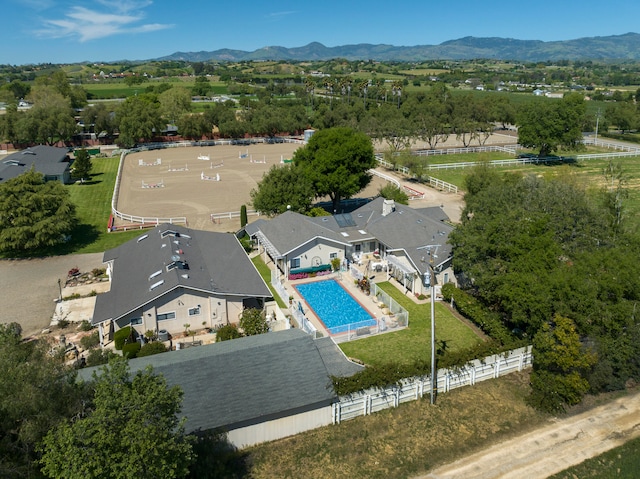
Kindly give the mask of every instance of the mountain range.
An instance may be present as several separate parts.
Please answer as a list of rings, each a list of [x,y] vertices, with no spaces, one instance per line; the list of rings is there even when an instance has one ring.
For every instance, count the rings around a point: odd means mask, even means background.
[[[320,43],[313,42],[301,47],[289,48],[278,46],[268,46],[252,51],[225,49],[195,52],[177,52],[156,60],[209,61],[213,60],[222,61],[282,60],[297,61],[314,61],[341,58],[349,60],[406,61],[487,59],[522,61],[530,61],[587,60],[602,61],[640,60],[640,33],[627,33],[622,35],[587,37],[572,40],[558,41],[522,40],[494,37],[480,38],[471,36],[444,42],[438,45],[396,46],[384,44],[361,44],[327,47]]]

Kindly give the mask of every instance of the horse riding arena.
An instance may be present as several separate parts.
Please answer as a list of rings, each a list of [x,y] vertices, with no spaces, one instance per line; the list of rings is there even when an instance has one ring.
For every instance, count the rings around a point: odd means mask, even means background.
[[[291,160],[295,151],[301,147],[301,143],[256,143],[249,145],[186,146],[127,153],[121,168],[121,174],[115,200],[117,211],[123,215],[138,217],[133,221],[126,221],[116,215],[115,225],[118,229],[139,227],[142,222],[147,226],[157,219],[164,222],[171,218],[185,218],[189,227],[202,230],[223,231],[236,231],[239,227],[239,211],[244,204],[251,213],[251,203],[250,191],[256,188],[265,173],[273,166],[282,166]],[[374,196],[386,182],[375,176],[369,186],[357,196],[364,197]]]
[[[225,230],[225,215],[232,212],[239,212],[243,204],[250,210],[250,191],[256,187],[263,176],[273,165],[282,166],[301,145],[294,143],[282,143],[274,144],[259,143],[248,145],[237,145],[193,146],[160,149],[128,153],[124,159],[115,207],[121,214],[146,218],[174,218],[185,217],[189,226],[196,229],[215,230]],[[116,218],[116,226],[122,228],[132,223]],[[212,215],[217,218],[212,222]],[[229,228],[232,222],[228,220]]]

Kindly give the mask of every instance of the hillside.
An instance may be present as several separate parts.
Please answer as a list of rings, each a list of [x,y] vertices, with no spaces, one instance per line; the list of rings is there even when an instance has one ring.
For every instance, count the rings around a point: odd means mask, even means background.
[[[640,60],[640,34],[634,33],[602,37],[587,37],[571,40],[550,42],[491,37],[487,38],[468,37],[447,41],[437,45],[397,46],[381,44],[359,44],[328,47],[316,41],[302,47],[288,48],[280,46],[267,46],[251,52],[231,49],[222,49],[214,51],[186,52],[176,52],[157,60],[211,61],[287,60],[291,61],[324,60],[343,58],[350,60],[407,61],[419,61],[440,59],[459,60],[481,58],[523,61],[592,60]]]

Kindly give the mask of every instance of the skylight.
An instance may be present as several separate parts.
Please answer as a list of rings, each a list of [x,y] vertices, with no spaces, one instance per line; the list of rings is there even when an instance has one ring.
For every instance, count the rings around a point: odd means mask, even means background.
[[[149,289],[151,291],[162,285],[164,282],[164,280],[161,280],[151,285]]]
[[[142,241],[147,238],[148,238],[148,234],[143,234],[145,235],[140,236],[137,240],[138,243]]]
[[[149,276],[149,280],[150,280],[158,276],[162,273],[162,270],[159,270],[153,273]]]

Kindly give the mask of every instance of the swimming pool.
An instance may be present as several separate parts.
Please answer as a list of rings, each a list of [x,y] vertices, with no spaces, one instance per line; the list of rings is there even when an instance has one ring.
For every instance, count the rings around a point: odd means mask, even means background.
[[[336,280],[325,280],[301,284],[294,286],[298,292],[331,334],[341,333],[359,327],[376,325],[376,321]]]

